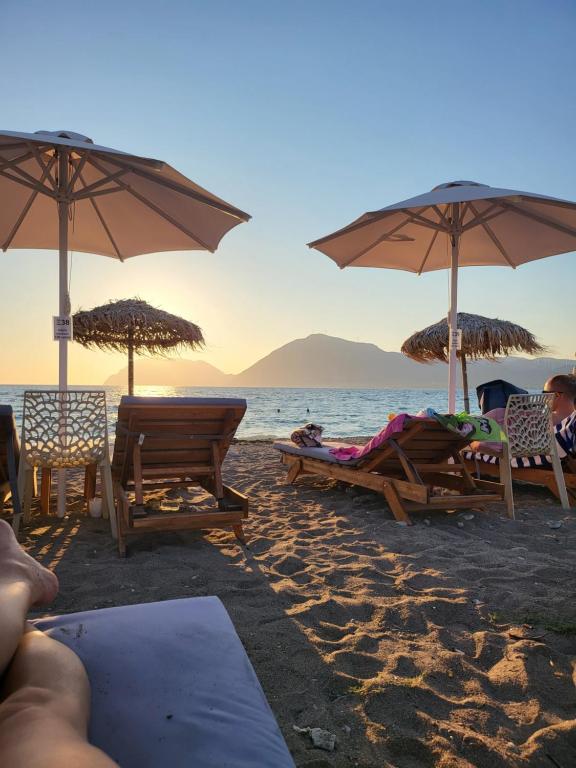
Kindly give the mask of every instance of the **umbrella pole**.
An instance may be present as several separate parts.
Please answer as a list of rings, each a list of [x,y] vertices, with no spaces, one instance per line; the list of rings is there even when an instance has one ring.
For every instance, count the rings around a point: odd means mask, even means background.
[[[452,220],[451,243],[452,247],[451,258],[450,305],[448,318],[449,330],[449,371],[448,394],[448,413],[454,413],[456,406],[457,349],[457,298],[458,276],[458,253],[460,230],[459,214],[460,216],[459,203],[452,204]]]
[[[470,405],[468,385],[467,363],[465,355],[461,353],[460,357],[462,373],[463,396],[464,398],[464,408],[466,413],[470,413]]]
[[[58,150],[58,205],[59,227],[59,313],[61,316],[70,314],[70,306],[68,292],[68,217],[69,211],[68,188],[68,150],[63,147]],[[68,387],[67,372],[68,354],[68,341],[64,339],[59,339],[59,392],[66,392]],[[66,469],[58,469],[58,478],[57,517],[64,517],[66,509]],[[62,431],[61,440],[65,440],[65,415],[63,409],[60,422]],[[61,405],[65,406],[63,398]]]
[[[128,386],[129,394],[131,397],[134,393],[134,358],[133,335],[133,330],[129,328],[128,335]]]

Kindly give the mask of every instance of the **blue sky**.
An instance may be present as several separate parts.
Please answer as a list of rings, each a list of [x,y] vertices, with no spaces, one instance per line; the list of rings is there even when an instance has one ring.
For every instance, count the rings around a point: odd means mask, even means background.
[[[84,254],[72,255],[72,308],[137,295],[202,325],[208,342],[207,351],[196,356],[234,373],[289,340],[317,331],[373,343],[393,351],[415,330],[443,317],[448,304],[448,275],[444,272],[421,276],[384,270],[339,269],[327,257],[306,247],[307,242],[343,226],[358,215],[420,193],[444,181],[462,178],[576,200],[576,117],[574,75],[576,68],[576,6],[568,0],[411,3],[247,0],[199,2],[60,2],[56,4],[3,0],[2,69],[2,127],[9,130],[68,129],[87,134],[98,143],[163,160],[254,217],[231,232],[214,255],[195,252],[142,256],[124,263]],[[517,270],[470,268],[461,271],[459,309],[509,319],[529,327],[558,356],[574,356],[573,313],[576,255],[569,254],[526,265]],[[2,382],[53,383],[57,372],[57,345],[51,341],[51,316],[57,309],[57,256],[51,252],[11,251],[2,255],[2,274],[15,288],[1,308]],[[121,356],[90,353],[71,345],[71,380],[80,383],[98,383],[124,363]]]

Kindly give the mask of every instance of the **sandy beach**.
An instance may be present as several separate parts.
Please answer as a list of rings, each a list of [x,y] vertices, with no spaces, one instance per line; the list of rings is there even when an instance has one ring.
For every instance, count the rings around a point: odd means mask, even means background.
[[[22,537],[25,548],[57,572],[63,587],[49,614],[200,595],[218,595],[228,609],[263,687],[297,765],[312,768],[346,767],[453,768],[515,766],[526,768],[567,768],[576,765],[576,699],[573,675],[576,658],[576,606],[574,599],[576,548],[576,519],[543,490],[517,486],[517,520],[503,518],[504,505],[461,514],[436,513],[407,528],[396,523],[382,498],[318,478],[303,477],[290,487],[284,483],[284,471],[270,443],[238,443],[232,446],[225,465],[225,479],[250,497],[251,509],[245,528],[250,546],[243,548],[228,531],[148,535],[132,542],[127,560],[118,557],[106,521],[83,517],[80,479],[74,484],[70,516],[62,521],[36,515]],[[320,726],[338,737],[335,752],[314,749],[308,735],[296,729]]]

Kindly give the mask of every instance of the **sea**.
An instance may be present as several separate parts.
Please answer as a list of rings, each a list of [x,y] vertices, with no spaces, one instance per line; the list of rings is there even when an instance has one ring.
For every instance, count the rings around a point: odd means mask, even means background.
[[[343,389],[321,388],[225,388],[150,386],[135,386],[135,394],[143,396],[187,397],[238,397],[247,400],[247,412],[237,432],[237,437],[247,440],[261,440],[288,436],[297,427],[312,421],[324,427],[324,437],[353,437],[374,435],[386,422],[390,413],[416,413],[427,406],[444,413],[447,409],[447,391],[438,389]],[[24,391],[32,389],[54,389],[53,386],[0,385],[0,404],[12,405],[20,431]],[[97,389],[106,391],[110,435],[113,436],[117,410],[121,396],[126,393],[125,388],[118,386],[74,386],[73,389]],[[457,412],[464,409],[461,391],[457,397]],[[472,412],[475,409],[471,392]]]

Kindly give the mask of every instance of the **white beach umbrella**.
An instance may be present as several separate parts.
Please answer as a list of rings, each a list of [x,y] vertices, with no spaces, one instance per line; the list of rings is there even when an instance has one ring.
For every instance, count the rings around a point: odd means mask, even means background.
[[[435,187],[432,191],[373,212],[366,213],[344,228],[309,244],[334,260],[341,267],[377,267],[410,271],[418,273],[451,268],[451,282],[449,318],[450,331],[449,368],[449,412],[455,409],[457,366],[457,283],[459,266],[508,266],[514,268],[524,263],[549,256],[576,250],[576,203],[532,193],[496,188],[470,181],[455,181]]]
[[[59,316],[69,317],[70,311],[68,288],[68,249],[111,257],[120,260],[145,253],[181,250],[215,250],[223,236],[232,228],[251,217],[204,189],[161,161],[139,157],[94,144],[90,138],[68,131],[26,133],[0,131],[0,247],[5,251],[10,248],[59,249]],[[67,389],[67,340],[59,340],[59,390]],[[61,481],[59,491],[59,512],[63,511],[63,490]]]

